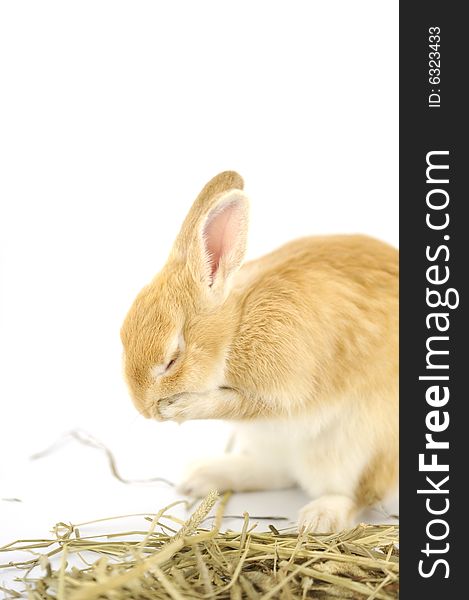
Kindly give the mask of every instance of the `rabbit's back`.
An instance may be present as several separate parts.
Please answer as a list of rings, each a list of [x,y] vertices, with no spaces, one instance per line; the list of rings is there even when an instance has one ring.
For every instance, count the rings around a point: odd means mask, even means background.
[[[233,292],[233,301],[239,304],[239,328],[229,353],[228,374],[233,386],[243,386],[255,394],[268,395],[272,401],[282,403],[282,397],[294,397],[300,405],[331,395],[337,396],[347,390],[374,385],[396,386],[398,366],[398,251],[391,246],[366,236],[344,235],[305,238],[294,241],[259,259],[246,264],[240,271]]]

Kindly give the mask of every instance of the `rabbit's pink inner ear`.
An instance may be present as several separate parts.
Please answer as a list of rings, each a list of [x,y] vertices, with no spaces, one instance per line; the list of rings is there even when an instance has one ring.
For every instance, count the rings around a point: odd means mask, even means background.
[[[224,206],[214,211],[214,214],[210,215],[204,229],[203,236],[206,250],[209,257],[209,265],[212,282],[218,270],[220,263],[224,257],[233,253],[237,246],[243,217],[242,212],[237,201],[231,201]]]

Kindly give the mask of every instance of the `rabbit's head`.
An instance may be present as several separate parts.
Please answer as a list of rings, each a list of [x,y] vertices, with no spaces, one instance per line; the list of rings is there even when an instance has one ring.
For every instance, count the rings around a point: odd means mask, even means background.
[[[124,371],[132,398],[138,410],[146,417],[155,416],[158,401],[182,392],[202,392],[212,387],[223,376],[220,372],[220,359],[226,346],[226,338],[231,325],[220,309],[228,296],[231,278],[242,263],[246,245],[248,214],[248,200],[242,191],[243,181],[236,172],[223,172],[209,182],[196,199],[183,224],[166,264],[158,275],[138,294],[125,319],[121,332],[124,349]]]

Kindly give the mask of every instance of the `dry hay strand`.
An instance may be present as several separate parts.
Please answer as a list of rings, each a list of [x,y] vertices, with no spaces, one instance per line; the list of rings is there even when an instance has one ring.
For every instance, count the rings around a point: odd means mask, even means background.
[[[81,538],[78,528],[72,524],[58,523],[54,529],[54,538],[39,540],[19,540],[0,548],[1,552],[24,550],[36,554],[32,560],[2,564],[0,568],[15,567],[25,569],[26,573],[19,579],[25,586],[26,597],[30,600],[85,600],[102,599],[117,600],[210,599],[259,599],[302,600],[306,598],[329,599],[386,600],[398,598],[399,582],[398,527],[386,525],[362,525],[333,535],[302,534],[270,528],[269,532],[255,532],[246,512],[241,532],[219,531],[229,494],[220,499],[214,491],[206,497],[185,523],[167,513],[176,503],[164,508],[153,517],[148,531],[95,535]],[[208,530],[200,526],[218,501],[214,526]],[[6,598],[24,597],[18,592],[3,588]],[[177,532],[166,524],[167,519],[180,526]],[[85,555],[97,557],[94,561],[85,559]],[[60,555],[59,564],[51,558]],[[39,576],[32,574],[39,569],[43,573]]]

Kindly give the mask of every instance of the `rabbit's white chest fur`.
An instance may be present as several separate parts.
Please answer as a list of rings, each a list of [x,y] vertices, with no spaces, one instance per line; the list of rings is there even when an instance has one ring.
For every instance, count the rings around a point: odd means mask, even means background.
[[[332,492],[339,494],[352,495],[369,457],[369,449],[355,438],[360,434],[353,414],[345,415],[340,413],[339,408],[327,407],[313,415],[305,415],[283,419],[260,420],[239,424],[236,429],[237,443],[241,452],[251,456],[271,474],[276,471],[275,479],[279,478],[299,484],[314,498]]]

